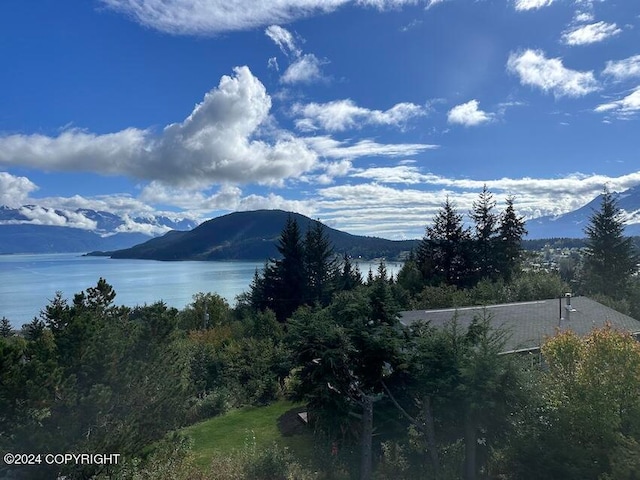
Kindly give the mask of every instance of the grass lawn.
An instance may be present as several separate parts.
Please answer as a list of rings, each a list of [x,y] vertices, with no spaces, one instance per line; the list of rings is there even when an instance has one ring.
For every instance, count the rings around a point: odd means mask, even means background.
[[[193,439],[193,453],[197,465],[203,468],[208,467],[211,457],[215,454],[230,454],[234,451],[241,450],[255,441],[256,448],[260,449],[276,443],[281,446],[288,447],[299,460],[313,459],[313,438],[310,432],[286,436],[281,433],[278,427],[278,418],[288,411],[301,405],[286,401],[279,401],[265,407],[248,407],[233,411],[219,417],[212,418],[185,428],[181,432]]]

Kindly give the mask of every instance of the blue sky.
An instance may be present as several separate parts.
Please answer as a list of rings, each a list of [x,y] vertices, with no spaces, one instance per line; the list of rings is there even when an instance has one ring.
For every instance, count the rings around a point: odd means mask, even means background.
[[[448,194],[465,213],[485,183],[500,202],[508,195],[515,195],[517,209],[528,218],[576,209],[607,187],[620,191],[640,184],[640,3],[627,0],[282,0],[270,2],[251,0],[78,0],[29,2],[6,0],[0,3],[0,56],[4,68],[0,80],[0,203],[15,207],[29,203],[65,210],[92,208],[130,214],[161,212],[202,219],[237,210],[276,208],[298,211],[352,233],[398,238],[418,238]],[[55,223],[61,220],[32,209],[33,223]],[[75,226],[91,228],[79,219]]]

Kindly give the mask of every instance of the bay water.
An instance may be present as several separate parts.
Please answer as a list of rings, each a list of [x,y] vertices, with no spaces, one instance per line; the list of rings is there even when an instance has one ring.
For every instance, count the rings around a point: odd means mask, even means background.
[[[87,257],[80,254],[30,254],[0,255],[0,317],[7,317],[15,328],[32,320],[58,291],[71,303],[74,294],[95,286],[100,276],[114,287],[116,293],[115,304],[131,306],[149,304],[162,300],[169,306],[181,308],[192,302],[192,296],[199,292],[215,292],[233,305],[237,295],[249,289],[255,271],[264,267],[264,261],[189,261],[165,262],[145,260],[111,259],[107,257]],[[374,262],[360,262],[359,266],[364,278],[371,267],[375,272],[378,264]],[[389,274],[396,274],[402,264],[391,263],[386,265]]]

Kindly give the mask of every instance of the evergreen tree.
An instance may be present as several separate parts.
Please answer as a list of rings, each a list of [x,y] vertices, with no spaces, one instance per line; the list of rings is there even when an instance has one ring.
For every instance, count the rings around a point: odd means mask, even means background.
[[[416,256],[413,250],[411,250],[401,269],[397,274],[396,279],[396,283],[412,295],[416,294],[423,288],[422,276],[418,268],[417,263]]]
[[[342,267],[339,272],[336,283],[338,291],[346,291],[351,290],[362,284],[362,279],[361,274],[357,265],[354,267],[348,254],[343,253]]]
[[[13,336],[13,330],[9,321],[4,315],[0,321],[0,337],[7,338]]]
[[[447,198],[440,211],[435,215],[432,226],[427,227],[426,234],[418,247],[417,256],[417,263],[426,283],[436,285],[444,283],[448,285],[467,286],[472,283],[471,272],[471,238],[469,230],[464,227],[461,214],[457,213],[455,205]]]
[[[498,254],[498,271],[506,282],[510,281],[519,268],[520,264],[522,238],[527,234],[523,217],[517,215],[514,206],[514,197],[511,196],[506,199],[506,207],[500,217]]]
[[[497,270],[497,263],[496,252],[498,228],[498,217],[493,211],[496,205],[493,195],[488,189],[485,183],[482,191],[479,195],[478,200],[474,202],[470,215],[475,224],[474,233],[474,269],[478,280],[485,278],[495,279]]]
[[[594,212],[590,219],[589,225],[585,228],[585,232],[588,236],[585,261],[585,280],[587,290],[593,293],[601,293],[612,298],[621,298],[627,289],[629,281],[633,273],[637,271],[638,257],[631,239],[624,236],[624,224],[623,215],[613,195],[605,188],[599,212]]]
[[[280,236],[277,246],[281,258],[270,263],[264,273],[263,292],[265,306],[273,310],[280,322],[284,321],[305,301],[307,280],[304,263],[305,255],[304,246],[298,225],[295,219],[289,216]]]
[[[334,254],[331,242],[326,233],[324,225],[317,220],[308,230],[306,234],[304,243],[305,263],[305,271],[307,278],[307,294],[306,303],[312,304],[317,302],[324,306],[329,303],[333,288],[332,289],[331,281],[335,269]]]

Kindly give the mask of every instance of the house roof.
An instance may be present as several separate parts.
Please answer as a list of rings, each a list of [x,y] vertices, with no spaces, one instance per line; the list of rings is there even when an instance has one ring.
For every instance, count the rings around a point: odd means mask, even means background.
[[[565,299],[557,299],[493,305],[433,310],[400,311],[400,322],[406,327],[419,320],[428,321],[435,326],[442,326],[451,320],[456,314],[458,325],[466,329],[476,317],[482,318],[486,314],[493,327],[506,329],[510,334],[504,347],[507,352],[534,350],[538,349],[545,339],[552,336],[559,330],[569,329],[580,335],[586,335],[593,329],[609,323],[617,330],[626,331],[636,335],[640,334],[640,321],[618,312],[587,297],[580,296],[571,298],[572,310],[568,316]],[[563,321],[559,320],[562,311]]]

